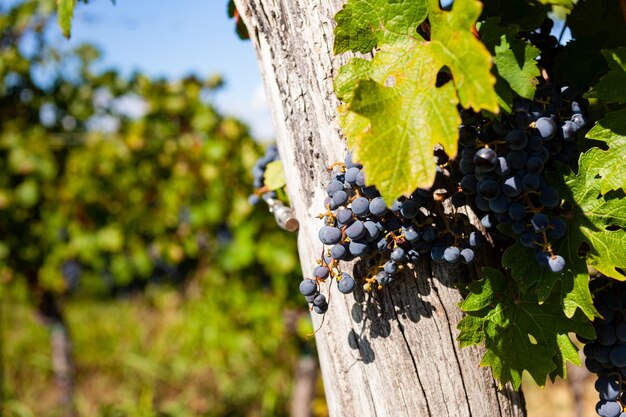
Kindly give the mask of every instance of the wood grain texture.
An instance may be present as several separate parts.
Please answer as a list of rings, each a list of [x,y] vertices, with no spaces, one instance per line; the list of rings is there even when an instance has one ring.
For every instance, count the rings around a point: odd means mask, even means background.
[[[463,267],[446,268],[424,261],[388,287],[390,290],[376,296],[359,291],[344,297],[333,285],[330,289],[330,308],[316,338],[330,416],[386,417],[445,416],[464,417],[524,416],[525,412],[522,395],[506,387],[499,391],[489,369],[478,367],[483,351],[479,348],[460,349],[456,341],[456,326],[462,315],[456,304],[462,299],[453,284],[472,276],[475,272]],[[329,179],[326,169],[332,162],[343,160],[347,149],[338,125],[336,109],[339,103],[333,92],[333,75],[345,59],[332,54],[334,15],[343,2],[335,0],[323,2],[308,0],[234,0],[249,29],[256,50],[272,113],[280,154],[286,170],[288,193],[300,224],[298,243],[304,276],[311,276],[316,259],[320,257],[322,246],[317,237],[320,221],[316,216],[324,210],[325,184]],[[314,326],[320,326],[321,317],[313,313]],[[358,274],[363,265],[356,265],[354,273]]]

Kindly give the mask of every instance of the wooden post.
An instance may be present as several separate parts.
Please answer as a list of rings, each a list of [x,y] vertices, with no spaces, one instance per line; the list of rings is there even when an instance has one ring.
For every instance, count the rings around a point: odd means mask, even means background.
[[[456,304],[462,299],[453,284],[473,273],[462,267],[446,268],[424,261],[397,283],[391,284],[378,301],[360,291],[344,297],[333,285],[330,296],[330,307],[316,338],[330,416],[386,417],[447,416],[464,417],[524,416],[525,412],[522,395],[507,387],[499,391],[489,369],[478,367],[483,350],[476,348],[460,349],[455,339],[457,335],[456,325],[462,316]],[[310,277],[323,248],[316,235],[321,223],[315,216],[323,211],[324,185],[330,179],[325,168],[333,162],[343,160],[347,149],[338,125],[336,109],[339,103],[333,92],[333,76],[344,60],[333,56],[333,17],[343,3],[337,0],[234,0],[248,29],[255,47],[272,113],[280,155],[286,170],[288,194],[300,224],[298,244],[304,275]],[[320,327],[322,317],[313,313],[314,326]]]

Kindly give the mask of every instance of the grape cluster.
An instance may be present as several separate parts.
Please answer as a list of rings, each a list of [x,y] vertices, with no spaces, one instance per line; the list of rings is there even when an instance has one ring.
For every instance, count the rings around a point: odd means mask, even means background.
[[[349,261],[377,256],[380,264],[370,272],[364,283],[364,290],[380,289],[394,280],[407,264],[413,264],[426,255],[435,261],[452,264],[473,262],[475,255],[474,249],[484,243],[484,237],[471,225],[467,216],[463,213],[446,211],[444,204],[446,190],[438,187],[449,183],[448,172],[445,167],[438,167],[436,184],[430,190],[418,189],[408,197],[401,197],[388,206],[375,187],[366,185],[362,165],[352,161],[352,156],[348,154],[344,163],[335,163],[330,169],[333,173],[331,181],[327,185],[325,202],[326,212],[319,215],[323,222],[318,235],[325,248],[313,272],[313,278],[301,282],[300,291],[318,314],[326,311],[327,306],[319,294],[319,283],[330,277],[337,279],[339,291],[346,294],[352,292],[356,285],[355,279],[337,268],[339,261]],[[440,151],[439,162],[443,163],[447,157]]]
[[[573,164],[579,155],[574,140],[588,122],[582,111],[585,103],[573,94],[571,89],[547,83],[538,87],[535,100],[518,99],[511,114],[491,119],[467,110],[461,110],[462,124],[459,129],[459,150],[456,158],[450,158],[440,146],[434,149],[435,182],[430,189],[417,189],[407,197],[400,197],[388,206],[374,186],[366,183],[362,165],[354,162],[349,154],[344,162],[331,165],[332,177],[326,188],[325,213],[319,214],[323,222],[318,235],[324,249],[311,278],[304,280],[300,290],[317,312],[325,312],[328,304],[319,297],[319,284],[330,277],[341,283],[343,274],[338,268],[339,261],[349,261],[379,256],[379,265],[365,279],[363,290],[380,289],[394,280],[405,267],[425,256],[436,262],[452,264],[473,262],[476,248],[488,239],[493,242],[500,239],[502,225],[518,238],[522,245],[536,249],[535,261],[555,273],[561,273],[566,266],[565,259],[554,251],[555,244],[566,235],[566,224],[562,219],[561,201],[556,190],[549,185],[544,174],[558,163]],[[479,217],[483,230],[475,229],[461,209],[468,205]],[[351,291],[355,285],[345,285]]]
[[[574,142],[578,132],[587,125],[587,120],[581,109],[581,102],[573,98],[569,87],[559,88],[550,83],[538,88],[535,100],[520,100],[516,102],[512,114],[499,120],[481,120],[477,114],[464,113],[459,133],[459,169],[462,175],[459,185],[464,194],[473,196],[473,203],[482,214],[481,222],[489,231],[499,224],[509,225],[524,246],[537,249],[535,259],[539,265],[548,267],[553,273],[561,272],[565,266],[565,259],[553,251],[553,243],[565,236],[566,224],[553,212],[560,206],[560,199],[556,190],[548,185],[543,175],[546,169],[553,168],[555,162],[572,163],[578,154]]]
[[[600,417],[626,417],[626,412],[622,411],[626,403],[626,289],[624,284],[598,274],[590,283],[593,294],[594,305],[603,318],[594,320],[594,325],[597,336],[596,341],[581,340],[586,343],[583,350],[586,356],[585,365],[588,370],[598,375],[595,387],[599,394],[600,400],[596,406],[596,411]]]
[[[266,169],[268,164],[279,159],[278,149],[275,144],[272,144],[267,147],[263,156],[258,159],[252,169],[253,179],[253,185],[255,192],[249,196],[248,200],[251,205],[255,205],[260,201],[261,197],[266,198],[276,198],[276,192],[265,189],[265,183],[264,178]]]

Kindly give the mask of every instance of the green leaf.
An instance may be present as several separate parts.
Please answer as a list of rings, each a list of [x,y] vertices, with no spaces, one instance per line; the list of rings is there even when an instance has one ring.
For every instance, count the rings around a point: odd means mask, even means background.
[[[602,182],[597,179],[600,174],[606,170],[606,151],[593,148],[581,156],[579,163],[579,173],[575,174],[562,166],[558,172],[547,173],[548,182],[559,192],[561,199],[565,201],[567,209],[563,214],[563,220],[567,223],[568,227],[565,237],[559,242],[553,243],[553,251],[562,256],[566,262],[566,269],[560,274],[555,274],[527,260],[534,257],[535,249],[525,248],[519,242],[506,249],[502,260],[503,266],[510,268],[512,275],[521,291],[525,293],[532,289],[539,302],[544,302],[550,295],[554,286],[559,282],[563,309],[566,316],[572,317],[579,308],[590,320],[598,316],[592,300],[588,285],[587,262],[606,275],[619,280],[624,280],[623,270],[626,264],[626,207],[623,203],[624,193],[620,191],[601,196],[600,189]],[[585,244],[589,247],[585,260],[578,254]]]
[[[584,337],[594,338],[593,325],[581,313],[569,318],[563,314],[559,301],[559,296],[555,294],[548,298],[545,303],[539,305],[532,294],[520,294],[514,281],[504,276],[497,269],[483,268],[483,279],[470,287],[470,293],[460,307],[468,314],[458,325],[460,332],[458,339],[463,341],[465,345],[476,344],[482,336],[487,350],[481,362],[481,366],[490,366],[496,378],[503,384],[511,382],[515,390],[519,388],[523,371],[527,371],[539,385],[545,385],[546,376],[563,375],[566,361],[578,364],[576,349],[569,338],[568,333],[574,332]],[[477,310],[471,309],[485,304],[486,300],[491,300],[491,304],[487,307]]]
[[[579,241],[573,241],[569,234],[553,248],[554,252],[562,256],[566,262],[566,268],[561,274],[554,273],[530,260],[534,260],[537,249],[527,248],[519,242],[509,247],[503,255],[502,264],[511,270],[511,274],[515,280],[520,290],[525,293],[531,289],[536,294],[538,303],[544,303],[551,294],[556,284],[560,282],[561,301],[564,313],[569,317],[573,316],[577,309],[581,309],[589,319],[599,316],[593,304],[588,284],[588,277],[586,263],[578,254]]]
[[[496,75],[504,79],[517,94],[528,99],[533,99],[540,72],[535,59],[540,53],[539,49],[530,44],[517,39],[518,25],[499,26],[500,17],[489,17],[479,28],[481,39],[486,46],[494,55],[494,60]],[[496,84],[496,91],[503,89]],[[512,103],[512,99],[505,103]]]
[[[588,263],[594,266],[597,270],[610,277],[620,280],[626,279],[623,273],[615,268],[626,269],[626,209],[623,192],[619,191],[602,196],[600,192],[600,182],[596,176],[605,169],[603,154],[592,149],[580,156],[578,173],[573,172],[562,166],[558,173],[551,173],[546,176],[549,182],[559,193],[562,199],[571,204],[571,211],[567,213],[568,229],[565,241],[571,254],[578,251],[584,241],[590,247],[586,255]]]
[[[491,56],[486,48],[473,34],[472,30],[481,12],[481,3],[475,0],[456,0],[450,13],[440,9],[438,0],[429,0],[429,20],[431,24],[431,41],[439,57],[451,70],[460,103],[465,108],[473,108],[476,112],[483,109],[498,114],[497,100],[493,88],[496,81],[490,72],[491,66]]]
[[[280,160],[276,160],[269,163],[267,165],[264,176],[264,184],[269,190],[273,191],[281,188],[285,186],[286,182],[283,165]]]
[[[348,51],[366,53],[382,43],[392,43],[398,38],[415,36],[417,26],[425,20],[427,13],[426,0],[413,1],[393,0],[351,0],[334,16],[337,23],[335,31],[334,53],[338,54]]]
[[[417,25],[423,18],[412,1],[404,0],[386,6],[382,3],[375,3],[369,16],[362,19],[347,19],[347,14],[360,0],[349,2],[338,19],[337,33],[358,33],[372,29],[371,21],[384,22],[390,19],[390,8],[412,7],[409,19],[406,14],[392,25],[378,30],[384,32],[357,42],[353,35],[345,36],[336,50],[342,51],[353,47],[363,51],[365,45],[378,44],[379,49],[372,60],[352,59],[341,69],[335,81],[335,91],[347,106],[340,108],[340,121],[343,132],[364,166],[368,183],[376,185],[388,203],[400,195],[411,193],[416,187],[428,187],[433,183],[435,173],[432,153],[435,144],[441,144],[450,155],[456,155],[459,119],[457,104],[477,110],[485,109],[493,113],[498,113],[498,98],[494,91],[495,77],[490,73],[491,57],[488,51],[472,34],[472,29],[482,9],[477,0],[457,0],[451,12],[441,10],[438,1],[430,0],[428,5],[431,41],[424,41],[417,33]],[[453,80],[437,88],[437,74],[446,67]],[[358,117],[349,115],[356,112]]]
[[[585,98],[597,98],[607,102],[626,103],[626,47],[612,50],[603,50],[602,52],[609,65],[610,70],[591,90],[584,95]]]
[[[494,58],[494,62],[497,68],[499,75],[507,81],[513,90],[522,97],[530,99],[534,97],[536,86],[538,83],[537,77],[541,75],[535,59],[540,53],[539,49],[531,45],[521,41],[513,41],[511,45],[504,34],[501,38],[501,44],[495,47],[496,54]]]
[[[71,32],[71,21],[73,17],[74,9],[76,4],[76,0],[57,0],[58,13],[57,17],[59,26],[60,26],[65,37],[69,39]]]
[[[484,320],[481,318],[467,315],[456,325],[460,332],[457,338],[461,347],[465,347],[480,344],[485,337],[485,333],[483,327]]]
[[[343,66],[339,68],[338,72],[334,79],[334,86],[337,97],[341,100],[347,103],[351,102],[356,88],[360,80],[368,79],[372,76],[374,69],[372,61],[362,59],[354,58],[347,61]]]
[[[429,44],[408,41],[395,47],[382,50],[374,58],[375,63],[383,62],[392,64],[380,82],[372,80],[362,80],[357,87],[348,109],[370,120],[369,130],[356,139],[356,153],[363,164],[367,182],[376,185],[384,199],[389,203],[401,195],[410,193],[418,187],[429,187],[433,182],[435,173],[433,155],[433,148],[438,143],[442,144],[451,155],[455,155],[457,148],[457,127],[460,121],[456,107],[457,99],[451,82],[439,88],[434,85],[440,65]]]
[[[556,280],[557,274],[551,274],[547,268],[540,267],[535,261],[531,262],[528,260],[534,260],[536,249],[529,248],[518,242],[507,248],[504,253],[502,259],[502,265],[511,270],[512,276],[515,280],[519,289],[524,293],[532,288],[536,290],[539,302],[543,302],[550,294]],[[554,276],[549,277],[550,274]]]
[[[557,377],[564,379],[567,377],[567,370],[566,363],[569,362],[577,366],[581,365],[580,359],[577,346],[572,341],[567,334],[558,334],[556,337],[558,347],[557,352],[554,358],[554,362],[557,364],[557,368],[549,375],[553,383]]]
[[[626,159],[626,109],[614,112],[609,113],[601,120],[587,133],[587,138],[602,141],[609,145],[609,150],[605,151],[598,149],[593,149],[589,152],[594,152],[593,159],[598,161],[598,173],[600,184],[600,192],[605,195],[608,191],[621,189],[626,193],[626,170],[620,168]]]

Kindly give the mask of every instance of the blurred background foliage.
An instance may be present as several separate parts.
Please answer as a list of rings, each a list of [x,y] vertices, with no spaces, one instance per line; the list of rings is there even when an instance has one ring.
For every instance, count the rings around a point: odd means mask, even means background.
[[[153,79],[139,73],[125,79],[114,70],[95,73],[92,68],[100,53],[88,44],[63,53],[47,42],[45,29],[54,24],[54,0],[29,0],[0,11],[0,413],[6,416],[191,416],[286,416],[299,361],[315,352],[304,336],[311,331],[307,313],[296,304],[299,269],[295,236],[278,229],[266,206],[251,207],[246,200],[252,189],[250,169],[263,150],[240,121],[219,114],[211,104],[212,95],[221,85],[220,77],[201,78],[191,77],[176,81]],[[323,400],[316,414],[324,415]]]

